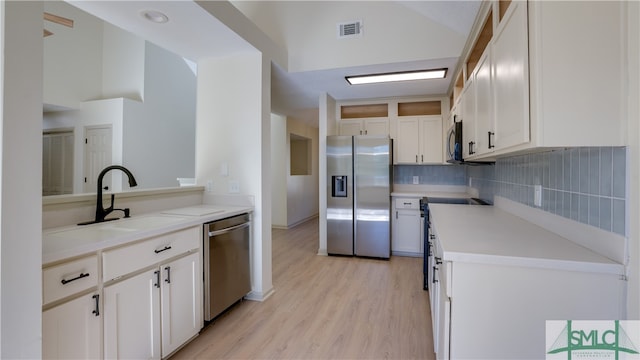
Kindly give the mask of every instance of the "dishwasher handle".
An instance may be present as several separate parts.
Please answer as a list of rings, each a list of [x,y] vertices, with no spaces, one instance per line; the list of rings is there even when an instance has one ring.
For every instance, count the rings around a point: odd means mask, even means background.
[[[216,236],[227,233],[250,226],[250,222],[246,222],[241,224],[226,228],[220,230],[212,231],[209,232],[208,235],[210,237]]]

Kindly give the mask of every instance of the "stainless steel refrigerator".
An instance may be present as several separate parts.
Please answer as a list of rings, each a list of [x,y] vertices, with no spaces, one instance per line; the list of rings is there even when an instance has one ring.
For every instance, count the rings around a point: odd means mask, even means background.
[[[388,259],[391,253],[390,198],[392,179],[392,142],[388,137],[372,136],[327,136],[327,172],[328,178],[327,201],[327,250],[330,255],[350,255]]]

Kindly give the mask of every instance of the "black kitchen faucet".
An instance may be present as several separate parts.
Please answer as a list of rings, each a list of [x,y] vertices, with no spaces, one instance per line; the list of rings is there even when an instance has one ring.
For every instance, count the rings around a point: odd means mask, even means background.
[[[78,224],[79,225],[84,225],[108,221],[117,219],[118,218],[105,219],[107,215],[116,210],[123,211],[125,219],[126,218],[130,217],[130,208],[118,209],[114,209],[114,203],[115,195],[111,193],[111,203],[109,207],[105,209],[103,206],[102,192],[103,188],[102,185],[105,174],[111,170],[117,169],[123,171],[128,177],[129,186],[133,187],[138,186],[134,176],[128,169],[123,166],[117,165],[111,165],[103,169],[99,174],[97,180],[97,196],[95,220]]]

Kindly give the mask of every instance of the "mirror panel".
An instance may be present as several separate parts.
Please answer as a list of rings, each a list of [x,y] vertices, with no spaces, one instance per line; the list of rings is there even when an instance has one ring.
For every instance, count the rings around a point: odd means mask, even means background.
[[[195,178],[195,146],[196,64],[61,1],[47,1],[44,11],[74,20],[73,28],[44,21],[44,28],[53,34],[44,38],[43,141],[43,195],[73,193],[95,192],[95,180],[99,171],[107,164],[121,164],[132,171],[141,189],[179,186],[178,178]],[[109,176],[111,192],[127,189],[128,185],[120,172],[112,171]],[[51,135],[66,131],[64,152]],[[108,135],[94,136],[101,131]],[[69,173],[73,179],[69,187]]]

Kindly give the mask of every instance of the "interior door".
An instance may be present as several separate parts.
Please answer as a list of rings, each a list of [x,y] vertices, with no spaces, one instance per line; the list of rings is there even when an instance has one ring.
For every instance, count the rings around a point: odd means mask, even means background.
[[[84,192],[96,192],[97,178],[101,170],[112,164],[112,130],[111,126],[102,126],[98,127],[85,127],[84,177]],[[107,186],[111,189],[111,179],[108,175],[103,180],[103,186]]]
[[[70,131],[56,131],[43,133],[43,196],[52,195],[71,194],[73,191],[74,154],[73,150],[74,144],[74,134],[72,130]]]

